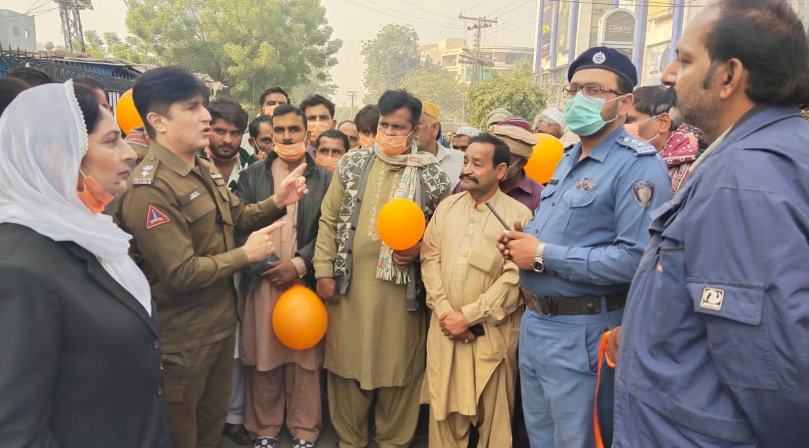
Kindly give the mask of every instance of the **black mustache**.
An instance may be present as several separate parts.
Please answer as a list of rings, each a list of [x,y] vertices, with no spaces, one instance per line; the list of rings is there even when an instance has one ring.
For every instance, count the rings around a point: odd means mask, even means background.
[[[479,180],[474,177],[475,176],[469,175],[461,175],[460,174],[459,179],[467,179],[472,181],[476,183],[479,183]]]
[[[669,86],[665,93],[665,101],[669,102],[672,106],[672,107],[676,107],[677,105],[677,96],[673,86]]]

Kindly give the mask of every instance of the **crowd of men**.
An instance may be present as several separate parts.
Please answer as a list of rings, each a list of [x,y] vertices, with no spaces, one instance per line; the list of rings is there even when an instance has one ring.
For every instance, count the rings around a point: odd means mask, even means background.
[[[145,125],[126,136],[140,159],[127,189],[109,211],[118,225],[133,236],[131,254],[149,280],[160,323],[164,389],[172,444],[175,448],[215,447],[223,432],[239,444],[272,448],[284,426],[292,433],[294,448],[314,448],[323,424],[323,397],[342,448],[366,447],[372,437],[381,448],[408,447],[418,433],[426,433],[431,447],[800,447],[809,437],[809,128],[798,107],[809,105],[809,48],[803,24],[785,0],[723,0],[703,10],[686,28],[660,86],[638,86],[638,70],[622,52],[602,46],[586,50],[569,66],[565,110],[546,109],[530,122],[503,109],[492,110],[484,130],[461,126],[444,146],[440,108],[403,90],[391,90],[338,126],[332,101],[315,93],[295,106],[280,86],[264,91],[253,119],[236,100],[220,95],[208,101],[208,90],[192,73],[174,66],[145,72],[135,83],[132,97]],[[323,342],[307,350],[294,350],[281,343],[272,329],[272,310],[280,295],[295,284],[311,288],[324,300],[330,321]],[[415,201],[428,221],[422,241],[408,250],[393,250],[379,236],[376,220],[381,208],[395,198]],[[550,181],[542,186],[524,171],[537,143],[534,133],[546,133],[569,143]],[[279,204],[272,197],[291,172],[305,177],[308,193]],[[27,88],[10,77],[0,80],[3,92]],[[419,422],[422,404],[429,407],[428,423]]]

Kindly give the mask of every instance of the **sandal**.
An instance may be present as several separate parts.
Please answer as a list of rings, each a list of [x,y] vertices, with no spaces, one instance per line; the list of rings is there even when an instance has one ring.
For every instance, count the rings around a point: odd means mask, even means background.
[[[236,443],[243,446],[248,446],[253,444],[253,440],[249,433],[243,425],[230,424],[226,424],[224,429],[223,434],[227,436]],[[232,428],[237,426],[241,427],[236,431],[232,431]]]
[[[298,438],[294,438],[292,442],[292,448],[315,448],[314,444]]]
[[[258,437],[255,441],[254,448],[275,448],[277,440],[275,438],[265,437]]]

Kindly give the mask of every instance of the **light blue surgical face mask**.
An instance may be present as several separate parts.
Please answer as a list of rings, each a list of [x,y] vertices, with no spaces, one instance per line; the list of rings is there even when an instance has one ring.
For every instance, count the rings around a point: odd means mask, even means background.
[[[604,121],[601,115],[604,105],[609,102],[614,101],[623,97],[623,95],[607,101],[600,98],[589,98],[580,93],[567,101],[564,114],[566,123],[571,132],[579,136],[586,137],[594,134],[610,123],[616,120],[618,116],[608,121]]]

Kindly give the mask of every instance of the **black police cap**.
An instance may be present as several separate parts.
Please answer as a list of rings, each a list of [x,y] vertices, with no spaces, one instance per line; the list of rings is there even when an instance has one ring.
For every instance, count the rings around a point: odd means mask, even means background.
[[[583,52],[570,66],[568,72],[568,81],[570,81],[575,73],[580,70],[594,68],[602,69],[611,71],[630,82],[633,87],[637,86],[638,80],[637,69],[629,58],[624,54],[612,48],[602,46],[591,48]]]

